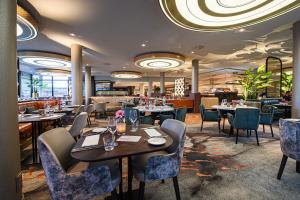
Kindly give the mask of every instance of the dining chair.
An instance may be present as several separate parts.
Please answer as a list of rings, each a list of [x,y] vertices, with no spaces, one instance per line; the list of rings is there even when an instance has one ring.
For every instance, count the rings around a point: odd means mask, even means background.
[[[174,115],[172,114],[159,114],[159,120],[158,124],[161,125],[162,125],[165,120],[170,119],[174,119]]]
[[[76,117],[78,115],[82,112],[84,112],[85,108],[84,105],[80,105],[77,109],[75,115],[74,116]]]
[[[236,144],[238,143],[238,139],[239,129],[250,131],[254,130],[256,135],[257,145],[259,145],[259,142],[257,130],[259,125],[260,114],[260,110],[256,108],[237,108],[235,112],[235,116],[230,113],[227,114],[229,122],[234,131],[235,128],[236,130]]]
[[[74,138],[63,128],[56,128],[44,133],[38,137],[37,142],[42,165],[44,170],[48,187],[53,200],[86,200],[96,196],[111,192],[113,197],[117,197],[116,187],[120,184],[120,172],[118,162],[117,160],[113,160],[106,162],[94,162],[96,163],[79,162],[71,157],[71,151],[75,144]]]
[[[185,122],[186,115],[187,111],[187,108],[177,108],[175,112],[175,119],[180,121]]]
[[[144,195],[145,184],[157,180],[164,180],[172,177],[176,195],[176,199],[180,200],[180,194],[178,182],[178,177],[180,169],[181,161],[183,154],[186,128],[186,124],[180,121],[172,119],[166,119],[161,126],[161,129],[171,137],[173,141],[172,145],[165,151],[161,151],[138,156],[132,157],[131,162],[133,173],[135,178],[140,182],[139,187],[139,199],[142,200]],[[131,192],[131,188],[128,188],[129,192]],[[133,177],[129,177],[131,181]]]
[[[145,124],[154,125],[154,121],[155,122],[152,116],[150,115],[146,116],[140,116],[140,122],[141,124]]]
[[[269,125],[270,127],[271,132],[272,136],[273,137],[274,137],[272,125],[273,123],[274,112],[276,108],[275,106],[269,105],[264,105],[262,108],[262,112],[260,114],[260,118],[259,125],[260,123],[263,127],[263,131],[265,134],[265,125]]]
[[[100,117],[102,114],[106,119],[106,112],[107,110],[106,105],[108,104],[104,103],[100,102],[102,103],[94,103],[94,108],[95,116],[94,121],[96,121],[96,119],[99,115],[100,113]]]
[[[296,121],[292,121],[288,119],[280,119],[279,122],[279,128],[280,144],[283,155],[280,167],[278,172],[277,179],[279,179],[280,180],[282,175],[288,158],[292,158],[292,159],[296,160],[296,172],[300,174],[300,123]]]
[[[88,115],[87,120],[89,127],[92,123],[91,122],[91,116],[92,114],[95,110],[94,104],[89,104],[86,109],[87,115]]]
[[[219,111],[207,110],[203,104],[200,104],[199,108],[202,122],[201,121],[201,126],[200,131],[202,131],[203,127],[203,123],[204,121],[217,122],[218,124],[219,132],[219,134],[221,130],[220,129],[220,123],[221,119]]]
[[[66,128],[73,137],[76,138],[80,136],[82,134],[83,128],[85,128],[87,124],[88,114],[85,112],[83,112],[81,113],[75,117],[75,118],[72,125],[71,126]]]

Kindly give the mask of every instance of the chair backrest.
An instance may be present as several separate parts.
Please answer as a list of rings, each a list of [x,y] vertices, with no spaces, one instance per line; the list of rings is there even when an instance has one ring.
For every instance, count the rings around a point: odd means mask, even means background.
[[[98,112],[102,112],[106,111],[106,103],[94,103],[94,109]]]
[[[140,113],[138,109],[134,109],[130,107],[125,107],[124,110],[124,115],[126,124],[131,124],[129,117],[130,111],[131,110],[136,110],[137,112],[138,120],[139,122],[140,117]]]
[[[285,155],[296,160],[300,160],[300,123],[298,122],[292,121],[288,119],[280,119],[279,122],[279,132],[281,149],[284,155]]]
[[[154,125],[154,120],[152,116],[148,115],[149,116],[143,116],[140,118],[140,122],[141,124],[145,124]]]
[[[201,104],[205,106],[207,109],[211,109],[213,105],[217,105],[219,104],[219,100],[218,97],[202,97],[201,100]]]
[[[52,195],[56,192],[57,188],[57,184],[61,183],[66,175],[66,172],[69,167],[75,163],[74,159],[70,155],[70,153],[75,144],[74,138],[68,133],[66,129],[62,128],[57,128],[46,132],[39,136],[37,142],[41,161],[45,174],[50,191]]]
[[[165,120],[170,119],[174,119],[174,116],[171,114],[160,114],[159,117],[159,125],[162,125]]]
[[[74,137],[78,136],[82,133],[82,129],[87,126],[87,120],[88,116],[86,112],[84,112],[80,113],[80,114],[76,116],[71,127],[69,131],[72,136]]]
[[[238,129],[244,129],[253,130],[257,130],[257,129],[259,125],[260,114],[260,110],[256,108],[237,108],[235,112],[234,122],[234,127]]]
[[[86,109],[86,111],[88,115],[89,117],[95,109],[94,104],[89,104]]]
[[[84,112],[84,105],[81,105],[77,108],[75,116],[79,115],[81,112]]]
[[[201,103],[199,107],[201,118],[203,119],[204,118],[205,110],[205,106],[202,104]]]
[[[180,121],[185,122],[186,115],[187,111],[187,108],[179,108],[175,110],[177,111],[176,112],[175,119]]]
[[[186,124],[180,121],[172,119],[166,119],[161,126],[161,129],[167,133],[173,140],[173,141],[172,145],[166,150],[170,153],[174,153],[176,152],[180,160],[183,156],[184,144],[185,140]]]

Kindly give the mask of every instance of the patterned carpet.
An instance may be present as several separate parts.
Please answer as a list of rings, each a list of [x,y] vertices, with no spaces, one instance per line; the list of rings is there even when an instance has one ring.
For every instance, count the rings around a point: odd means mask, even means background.
[[[184,155],[179,182],[182,199],[290,199],[299,199],[300,195],[300,175],[295,172],[295,161],[289,160],[281,181],[276,180],[276,176],[282,155],[280,149],[278,137],[278,127],[274,125],[275,138],[272,138],[268,128],[264,134],[259,129],[260,146],[256,145],[255,137],[246,137],[245,133],[241,133],[238,144],[235,144],[235,138],[227,135],[229,127],[226,123],[225,131],[219,134],[215,123],[204,123],[203,131],[200,134],[200,119],[198,114],[188,114],[186,121],[188,127]],[[33,167],[23,172],[23,188],[24,194],[26,200],[50,199],[42,169],[38,167]],[[175,199],[175,195],[171,179],[164,184],[157,182],[146,185],[145,199]],[[134,189],[137,189],[138,182],[134,181]],[[122,176],[126,184],[126,172]],[[100,197],[96,199],[102,199],[105,197]]]

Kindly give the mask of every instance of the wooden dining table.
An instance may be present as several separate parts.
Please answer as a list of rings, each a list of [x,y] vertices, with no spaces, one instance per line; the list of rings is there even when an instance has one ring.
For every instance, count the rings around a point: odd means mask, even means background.
[[[98,145],[93,148],[82,149],[81,151],[73,151],[75,149],[81,148],[82,145],[86,136],[93,134],[92,131],[88,132],[78,140],[72,151],[71,155],[74,159],[85,162],[96,162],[114,159],[119,159],[119,163],[120,173],[122,177],[122,158],[128,158],[128,196],[130,200],[132,196],[131,192],[132,190],[131,179],[132,175],[131,158],[133,156],[145,154],[159,151],[166,150],[173,143],[173,139],[160,129],[160,127],[155,127],[156,130],[166,139],[166,143],[159,146],[155,146],[148,144],[147,140],[149,139],[148,134],[144,131],[148,128],[155,128],[150,125],[140,125],[136,132],[130,132],[130,126],[126,126],[126,133],[121,135],[132,136],[142,136],[138,142],[123,142],[117,141],[118,145],[111,151],[105,151],[103,145],[103,138],[102,140],[104,134],[111,134],[109,133],[105,133],[101,134],[99,138]],[[120,194],[121,200],[123,195],[123,183],[121,177],[121,181],[119,187]],[[116,139],[117,139],[121,136],[117,136]]]

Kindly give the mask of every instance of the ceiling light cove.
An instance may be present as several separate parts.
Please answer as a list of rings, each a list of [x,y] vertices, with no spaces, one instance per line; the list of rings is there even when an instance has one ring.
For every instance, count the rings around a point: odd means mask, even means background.
[[[300,0],[242,0],[244,1],[238,0],[160,0],[160,4],[162,9],[168,18],[177,25],[190,30],[197,31],[205,31],[209,32],[230,30],[250,26],[273,18],[288,12],[300,6]]]
[[[37,36],[37,23],[33,17],[25,10],[22,7],[18,6],[17,7],[17,34],[16,32],[17,37],[17,41],[25,41],[33,39]]]
[[[131,71],[115,71],[111,73],[111,75],[113,78],[128,79],[132,79],[141,78],[142,76],[143,75],[139,72]]]
[[[136,66],[144,68],[155,69],[166,69],[178,67],[184,64],[185,60],[185,57],[179,54],[173,53],[147,53],[135,57],[134,61]]]
[[[58,54],[43,52],[19,52],[18,55],[19,58],[21,63],[33,66],[36,66],[46,68],[53,68],[62,69],[66,68],[67,69],[71,67],[70,58],[66,56]]]

